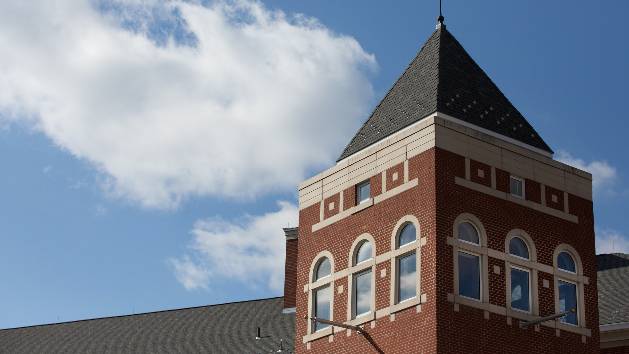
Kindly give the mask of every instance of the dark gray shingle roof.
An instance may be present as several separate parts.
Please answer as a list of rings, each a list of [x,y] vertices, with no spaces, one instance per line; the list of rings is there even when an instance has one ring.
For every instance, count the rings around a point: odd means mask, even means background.
[[[345,158],[437,111],[443,113],[551,153],[551,149],[522,115],[510,102],[482,69],[478,66],[461,45],[444,26],[434,32],[402,75],[382,100],[342,153],[338,160]]]
[[[132,315],[37,326],[0,330],[0,353],[26,353],[30,354],[49,353],[203,353],[266,353],[275,352],[279,347],[280,338],[284,339],[286,348],[292,349],[294,338],[294,314],[282,314],[283,298],[266,299]],[[261,333],[263,337],[272,336],[255,341],[257,326],[262,327]]]
[[[626,322],[629,322],[629,254],[609,254],[597,255],[598,269],[597,278],[599,310],[599,321],[601,325]]]

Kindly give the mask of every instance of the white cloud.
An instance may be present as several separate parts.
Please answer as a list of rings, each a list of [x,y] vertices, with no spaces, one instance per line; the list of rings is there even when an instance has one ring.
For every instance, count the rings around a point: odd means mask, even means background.
[[[261,215],[254,216],[246,215],[237,220],[227,221],[218,217],[197,221],[192,231],[193,238],[190,248],[190,252],[177,259],[170,260],[178,280],[188,289],[207,288],[212,279],[234,279],[250,286],[263,286],[276,291],[281,290],[283,286],[284,274],[285,240],[282,228],[297,225],[298,215],[298,208],[293,204],[286,202],[278,202],[279,210]]]
[[[616,168],[612,166],[606,161],[595,160],[588,163],[581,159],[575,157],[565,151],[559,151],[556,156],[557,160],[577,168],[590,172],[592,175],[593,190],[601,190],[612,186],[617,178],[617,173]]]
[[[619,253],[629,253],[629,238],[622,234],[617,231],[608,229],[596,229],[596,254]]]
[[[332,162],[367,112],[372,93],[365,71],[375,68],[375,60],[353,38],[335,34],[313,19],[270,10],[260,3],[247,0],[219,1],[207,6],[185,1],[142,1],[34,0],[30,1],[0,1],[0,126],[10,121],[29,124],[49,137],[55,144],[81,159],[88,161],[107,177],[106,190],[115,196],[130,199],[148,207],[173,208],[188,197],[221,196],[248,198],[268,192],[292,190],[308,170]],[[161,23],[166,34],[156,35],[150,31]],[[181,32],[187,36],[182,45]],[[117,11],[102,10],[108,6]]]

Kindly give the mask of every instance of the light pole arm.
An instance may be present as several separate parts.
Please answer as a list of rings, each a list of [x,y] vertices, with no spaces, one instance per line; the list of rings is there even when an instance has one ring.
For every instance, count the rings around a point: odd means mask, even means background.
[[[576,313],[576,308],[572,308],[572,309],[556,314],[548,316],[538,318],[538,319],[530,321],[521,321],[519,324],[520,328],[525,328],[531,325],[535,325],[544,322],[551,320],[555,320],[555,319],[563,317],[568,314],[571,313]]]

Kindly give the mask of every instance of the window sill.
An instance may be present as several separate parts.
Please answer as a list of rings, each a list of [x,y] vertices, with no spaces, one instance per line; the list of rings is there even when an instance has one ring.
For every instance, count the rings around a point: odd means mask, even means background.
[[[411,307],[416,306],[421,304],[421,299],[419,296],[415,296],[415,297],[408,299],[394,305],[390,306],[390,314],[393,314]]]
[[[331,326],[316,332],[310,334],[303,337],[303,343],[311,342],[313,341],[333,334],[333,326]]]
[[[354,326],[358,326],[363,324],[369,322],[373,321],[375,318],[375,311],[371,311],[367,313],[362,315],[352,320],[345,322],[345,324]]]

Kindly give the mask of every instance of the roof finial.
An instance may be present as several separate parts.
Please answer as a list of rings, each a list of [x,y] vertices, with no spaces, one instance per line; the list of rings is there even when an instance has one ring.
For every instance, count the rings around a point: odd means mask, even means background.
[[[436,29],[440,29],[441,28],[445,29],[444,18],[443,14],[442,13],[442,0],[439,0],[439,16],[437,20],[438,22],[436,28]]]

